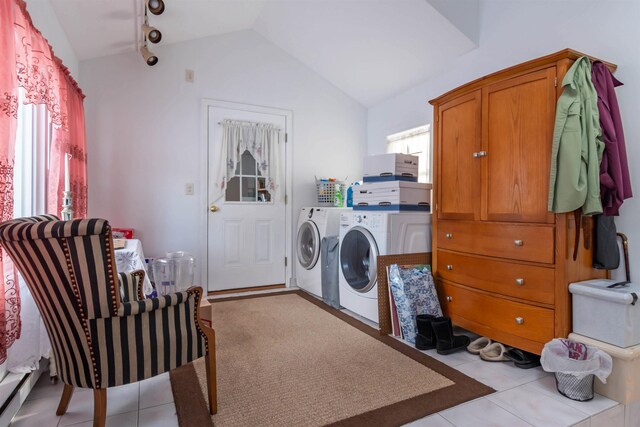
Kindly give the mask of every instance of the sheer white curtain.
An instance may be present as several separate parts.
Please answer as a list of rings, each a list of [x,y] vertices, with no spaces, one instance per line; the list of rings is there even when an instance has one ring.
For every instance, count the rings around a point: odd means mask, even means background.
[[[14,217],[21,217],[42,214],[46,212],[46,205],[48,157],[51,137],[51,127],[46,105],[25,105],[20,101],[18,112],[18,126],[16,134],[16,143],[14,177]],[[21,336],[8,350],[6,367],[9,372],[20,373],[26,373],[38,368],[38,363],[41,357],[49,357],[50,343],[39,312],[22,276],[18,275],[21,303]]]
[[[222,142],[220,148],[219,163],[212,187],[211,201],[215,201],[223,197],[230,179],[235,175],[235,171],[242,155],[246,150],[252,155],[257,163],[259,172],[266,180],[266,188],[274,198],[281,198],[280,184],[278,146],[281,138],[282,130],[273,124],[230,120],[224,120],[219,124],[222,128]]]

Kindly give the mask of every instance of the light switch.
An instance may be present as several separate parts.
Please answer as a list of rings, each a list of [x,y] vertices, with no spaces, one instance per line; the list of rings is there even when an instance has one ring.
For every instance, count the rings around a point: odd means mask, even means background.
[[[185,186],[185,195],[194,195],[194,183],[186,183]]]
[[[185,78],[186,82],[194,83],[194,70],[186,69],[185,72]]]

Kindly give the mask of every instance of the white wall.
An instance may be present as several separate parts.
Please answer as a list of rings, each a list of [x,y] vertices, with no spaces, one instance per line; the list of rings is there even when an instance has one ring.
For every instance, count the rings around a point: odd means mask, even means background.
[[[293,194],[288,195],[294,206],[294,223],[300,207],[315,204],[314,176],[360,177],[366,144],[366,109],[296,60],[254,32],[249,30],[170,45],[153,47],[160,60],[156,66],[148,67],[137,52],[84,61],[80,65],[81,87],[87,96],[85,103],[87,123],[89,184],[89,216],[107,218],[115,226],[132,227],[143,241],[146,256],[157,256],[173,250],[187,250],[201,260],[200,241],[203,232],[200,228],[200,215],[207,206],[201,206],[200,193],[206,190],[205,183],[200,182],[201,128],[201,99],[207,98],[293,110]],[[183,195],[186,182],[196,182],[195,196]],[[185,68],[195,70],[195,83],[185,83]]]
[[[54,54],[60,58],[65,66],[69,69],[71,74],[76,80],[78,79],[79,63],[77,57],[48,0],[26,0],[27,4],[27,9],[32,19],[34,26],[42,33],[54,50]]]
[[[506,67],[569,47],[618,64],[616,75],[625,85],[616,90],[623,117],[631,177],[636,197],[625,202],[621,210],[621,216],[616,221],[619,231],[625,232],[630,240],[632,278],[638,281],[636,265],[640,262],[640,224],[637,220],[640,216],[640,171],[634,166],[640,163],[640,125],[635,116],[640,108],[640,56],[637,49],[640,44],[640,27],[637,22],[640,15],[640,2],[631,0],[593,1],[525,1],[483,0],[481,4],[480,37],[479,48],[459,58],[446,72],[369,109],[368,114],[368,154],[385,153],[386,135],[432,122],[433,109],[427,101],[466,82]]]

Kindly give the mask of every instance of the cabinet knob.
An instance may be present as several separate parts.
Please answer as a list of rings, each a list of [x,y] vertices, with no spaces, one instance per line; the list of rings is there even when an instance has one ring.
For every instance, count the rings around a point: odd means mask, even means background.
[[[523,246],[524,243],[523,240],[514,240],[514,245],[517,246]]]
[[[522,317],[516,317],[515,319],[515,323],[519,325],[525,324],[524,323],[524,318]]]
[[[477,157],[484,157],[488,155],[489,154],[485,151],[481,151],[477,153]]]
[[[522,278],[516,278],[515,281],[516,285],[521,286],[523,286],[525,282],[526,281]]]
[[[454,299],[450,296],[447,296],[446,299],[446,301],[450,302]]]
[[[448,265],[446,266],[447,270],[453,270],[453,265]]]
[[[453,234],[451,233],[446,233],[445,236],[446,239],[451,239],[453,238]]]

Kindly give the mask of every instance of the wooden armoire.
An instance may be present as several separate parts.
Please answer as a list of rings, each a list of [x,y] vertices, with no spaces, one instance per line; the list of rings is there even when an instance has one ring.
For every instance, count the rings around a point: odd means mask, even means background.
[[[434,107],[434,154],[433,269],[443,310],[457,325],[510,346],[540,354],[544,344],[556,337],[566,337],[571,330],[571,297],[567,286],[572,282],[606,276],[606,271],[592,269],[591,223],[584,220],[577,260],[573,260],[576,223],[572,214],[555,214],[547,210],[550,164],[557,97],[562,93],[562,79],[575,60],[584,55],[568,49],[496,72],[450,91],[430,102]]]

